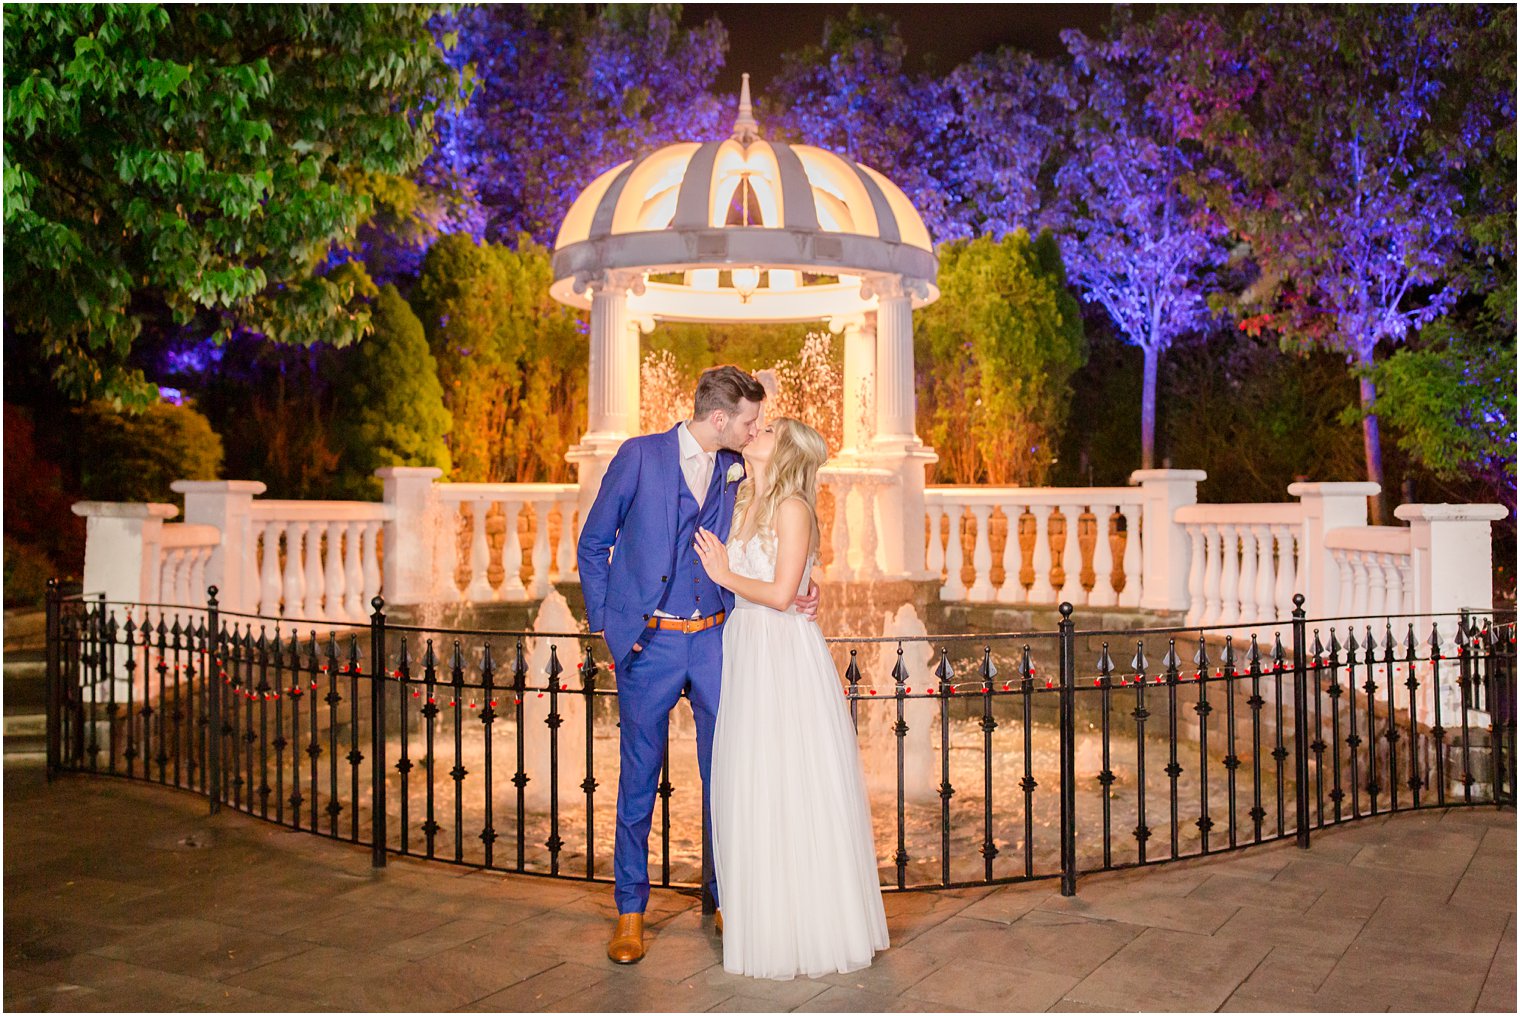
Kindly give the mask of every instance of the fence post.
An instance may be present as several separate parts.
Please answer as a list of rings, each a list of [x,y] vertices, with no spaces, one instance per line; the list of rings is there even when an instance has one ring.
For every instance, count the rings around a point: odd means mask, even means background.
[[[223,718],[222,675],[224,671],[219,616],[218,586],[212,585],[207,589],[208,652],[210,666],[205,668],[207,696],[207,770],[209,809],[211,814],[218,814],[222,804],[221,758]]]
[[[371,789],[372,831],[373,839],[372,868],[386,867],[387,826],[385,780],[386,776],[384,711],[386,667],[384,598],[378,595],[371,602],[374,612],[371,616],[371,722],[372,734],[371,754],[372,764]]]
[[[1072,896],[1076,894],[1077,871],[1075,810],[1076,782],[1074,758],[1075,727],[1074,706],[1075,683],[1073,606],[1069,601],[1060,604],[1059,645],[1060,689],[1059,693],[1060,751],[1059,773],[1060,777],[1061,896]]]
[[[1308,757],[1308,679],[1305,655],[1307,651],[1305,597],[1301,592],[1293,596],[1294,609],[1292,613],[1293,635],[1293,663],[1295,718],[1295,789],[1297,820],[1297,846],[1303,850],[1310,847]]]
[[[61,764],[61,738],[59,696],[61,688],[60,643],[60,619],[59,586],[56,578],[48,578],[46,587],[45,610],[45,699],[46,721],[46,779],[50,783],[56,776]]]

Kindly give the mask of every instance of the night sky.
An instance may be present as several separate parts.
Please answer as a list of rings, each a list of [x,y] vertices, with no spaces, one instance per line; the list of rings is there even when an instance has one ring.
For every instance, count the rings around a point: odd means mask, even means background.
[[[885,12],[898,23],[907,48],[909,72],[931,69],[946,72],[975,53],[1009,45],[1046,57],[1065,52],[1058,35],[1066,28],[1077,28],[1091,35],[1101,34],[1109,22],[1111,5],[1107,4],[860,4],[863,10]],[[700,3],[683,5],[682,23],[689,26],[700,24],[716,13],[730,33],[727,62],[716,83],[721,91],[738,91],[741,73],[747,72],[759,92],[781,67],[781,53],[821,43],[825,20],[846,16],[852,4],[732,4]]]

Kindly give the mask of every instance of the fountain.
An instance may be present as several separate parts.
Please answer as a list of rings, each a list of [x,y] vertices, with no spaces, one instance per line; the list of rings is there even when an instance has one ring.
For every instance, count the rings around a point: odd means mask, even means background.
[[[585,776],[586,704],[582,691],[580,642],[573,638],[534,638],[524,644],[528,660],[528,688],[523,703],[528,808],[546,812],[551,806],[551,747],[558,749],[558,801],[575,802],[582,793],[581,785]],[[531,631],[563,634],[583,630],[583,626],[573,615],[566,599],[556,590],[549,592],[532,620]],[[555,656],[563,670],[558,679],[558,693],[548,691],[550,663]],[[551,746],[549,720],[552,710],[558,717],[557,745]]]

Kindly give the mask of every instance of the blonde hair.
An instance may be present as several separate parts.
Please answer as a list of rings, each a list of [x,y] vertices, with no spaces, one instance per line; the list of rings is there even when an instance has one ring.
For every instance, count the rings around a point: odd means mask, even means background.
[[[810,533],[809,554],[816,553],[820,543],[820,532],[817,517],[817,472],[829,456],[825,439],[816,430],[799,420],[782,417],[771,422],[777,437],[771,459],[766,466],[768,485],[763,495],[755,500],[753,479],[745,479],[736,494],[735,511],[747,523],[750,504],[754,499],[755,531],[774,537],[774,520],[781,504],[792,497],[801,498],[810,513]]]

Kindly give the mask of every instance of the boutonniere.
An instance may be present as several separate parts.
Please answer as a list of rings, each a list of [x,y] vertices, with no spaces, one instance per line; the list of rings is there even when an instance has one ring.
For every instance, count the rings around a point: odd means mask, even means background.
[[[726,482],[730,484],[740,481],[745,477],[743,464],[735,461],[729,468],[726,474]]]

